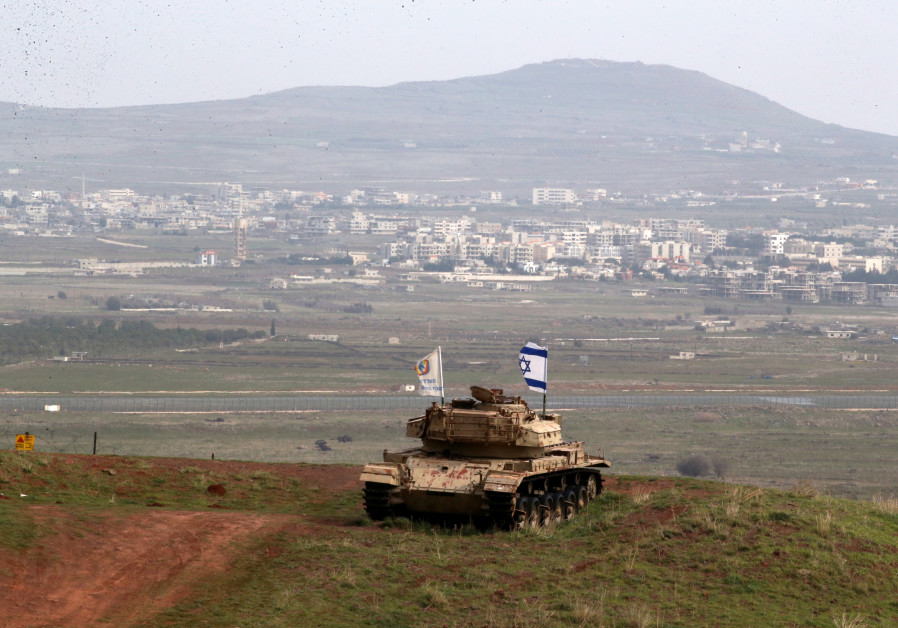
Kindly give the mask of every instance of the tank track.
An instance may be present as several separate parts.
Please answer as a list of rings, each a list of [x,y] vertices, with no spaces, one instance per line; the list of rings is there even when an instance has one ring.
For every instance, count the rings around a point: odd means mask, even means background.
[[[515,494],[487,492],[485,496],[489,519],[496,528],[503,529],[519,529],[551,526],[574,517],[601,493],[603,480],[599,471],[585,472],[580,471],[530,479],[523,482]]]
[[[599,471],[579,471],[527,478],[519,487],[515,494],[488,491],[484,493],[486,520],[496,528],[508,530],[551,526],[574,517],[601,493],[603,480]],[[364,488],[364,506],[367,514],[373,521],[382,521],[395,514],[390,498],[393,486],[367,481]]]
[[[365,509],[369,517],[375,521],[382,521],[393,514],[390,502],[390,493],[392,489],[390,485],[371,482],[366,482],[364,490],[364,503]]]

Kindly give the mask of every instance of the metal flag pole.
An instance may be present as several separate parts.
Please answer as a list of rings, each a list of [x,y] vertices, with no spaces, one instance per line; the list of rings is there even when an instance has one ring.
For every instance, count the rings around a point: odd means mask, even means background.
[[[444,392],[443,373],[441,351],[441,346],[438,346],[438,356],[440,379],[441,403],[441,405],[445,405]]]
[[[545,387],[543,393],[543,410],[542,415],[545,420],[546,414],[547,393],[548,383],[548,344],[546,344],[546,355],[545,378]]]

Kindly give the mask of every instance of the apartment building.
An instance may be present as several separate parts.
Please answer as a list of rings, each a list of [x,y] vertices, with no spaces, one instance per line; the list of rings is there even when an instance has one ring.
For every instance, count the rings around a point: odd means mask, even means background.
[[[633,253],[634,262],[641,264],[649,260],[675,260],[683,262],[689,262],[691,246],[688,242],[677,242],[671,241],[659,242],[641,241],[634,246]]]
[[[791,235],[787,233],[771,233],[769,234],[765,234],[765,253],[769,255],[784,255],[784,245]]]
[[[532,188],[532,201],[534,205],[570,205],[576,203],[577,197],[573,190],[564,188],[556,188],[542,187],[542,188]]]

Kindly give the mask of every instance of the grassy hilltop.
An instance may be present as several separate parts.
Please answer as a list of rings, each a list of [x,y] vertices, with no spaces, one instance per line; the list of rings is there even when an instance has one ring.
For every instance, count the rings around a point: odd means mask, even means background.
[[[547,530],[485,533],[468,526],[451,530],[401,519],[375,526],[363,515],[357,466],[295,465],[202,460],[1,452],[0,463],[0,589],[11,602],[0,609],[0,623],[7,626],[71,625],[262,626],[330,625],[639,626],[872,626],[898,623],[898,506],[893,498],[862,502],[821,497],[806,484],[784,491],[678,478],[610,476],[603,495],[575,520]]]

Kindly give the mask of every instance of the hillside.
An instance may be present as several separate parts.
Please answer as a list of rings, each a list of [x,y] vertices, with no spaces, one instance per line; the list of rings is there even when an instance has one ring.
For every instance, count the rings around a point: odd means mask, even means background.
[[[390,185],[421,191],[475,191],[486,188],[527,196],[532,185],[578,184],[627,191],[668,191],[679,187],[713,189],[737,186],[733,181],[782,181],[805,184],[841,176],[895,179],[898,138],[821,124],[757,95],[698,73],[666,66],[576,59],[535,64],[499,74],[444,81],[403,83],[387,87],[303,87],[236,100],[104,109],[48,109],[0,103],[0,186],[81,190],[75,178],[83,174],[101,187],[128,186],[147,191],[182,189],[210,190],[202,183],[237,181],[252,185],[345,191],[352,185]],[[728,145],[744,132],[749,143],[745,151],[731,152]],[[6,175],[9,168],[20,169],[19,175]]]
[[[481,532],[469,527],[449,530],[400,519],[378,527],[362,516],[357,468],[176,459],[1,453],[0,461],[0,589],[9,603],[0,606],[0,622],[5,626],[72,625],[268,626],[347,625],[371,626],[442,625],[544,626],[549,625],[641,626],[754,625],[833,626],[895,625],[898,615],[894,592],[898,587],[898,517],[894,500],[874,504],[819,497],[805,486],[786,492],[676,478],[610,477],[603,496],[574,521],[544,531]]]

